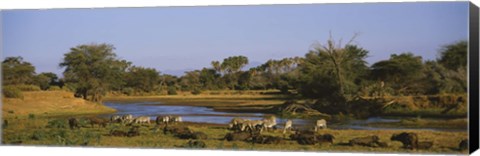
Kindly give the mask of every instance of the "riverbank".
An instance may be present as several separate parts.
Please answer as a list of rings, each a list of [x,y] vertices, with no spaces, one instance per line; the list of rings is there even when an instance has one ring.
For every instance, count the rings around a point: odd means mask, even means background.
[[[255,112],[268,113],[274,113],[270,110],[275,106],[283,104],[288,97],[280,95],[247,94],[229,95],[207,95],[173,95],[151,96],[109,96],[104,99],[105,102],[115,102],[120,103],[139,102],[137,101],[146,102],[158,102],[158,105],[165,105],[188,106],[199,106],[211,108],[215,110],[226,112],[249,113]]]
[[[283,142],[278,144],[254,144],[243,141],[227,141],[222,139],[229,131],[224,124],[211,124],[187,122],[175,125],[187,127],[196,132],[203,132],[208,136],[207,139],[201,139],[206,145],[206,149],[219,150],[244,150],[277,151],[304,151],[337,152],[359,152],[418,153],[467,154],[467,151],[461,151],[457,150],[458,144],[461,140],[467,138],[467,132],[452,132],[421,130],[337,130],[328,129],[319,131],[319,134],[332,134],[335,138],[332,144],[301,145],[287,136],[293,132],[287,132],[287,135],[283,135],[281,130],[272,131],[264,133],[266,135],[277,136],[283,138]],[[76,130],[69,130],[67,122],[67,118],[33,118],[29,119],[10,119],[8,126],[4,129],[2,143],[7,144],[11,144],[53,146],[77,146],[100,147],[154,148],[184,149],[189,139],[180,139],[170,134],[164,134],[162,130],[164,125],[157,126],[153,124],[147,125],[141,125],[139,129],[140,136],[130,137],[118,137],[108,135],[113,130],[128,131],[131,127],[118,124],[109,124],[105,128],[98,126],[82,125],[80,129]],[[418,134],[420,141],[433,141],[434,145],[431,149],[414,151],[401,148],[402,144],[399,142],[391,141],[390,138],[393,134],[402,132],[413,132]],[[350,146],[345,144],[351,139],[358,137],[370,136],[377,135],[382,142],[386,142],[389,146],[385,148],[378,148],[359,146]]]
[[[102,104],[90,102],[83,99],[74,97],[73,93],[64,91],[32,91],[28,92],[23,92],[24,97],[23,99],[17,98],[2,98],[2,115],[3,119],[18,118],[23,118],[31,116],[61,116],[70,115],[93,114],[97,114],[112,113],[116,111],[115,109],[107,107]]]

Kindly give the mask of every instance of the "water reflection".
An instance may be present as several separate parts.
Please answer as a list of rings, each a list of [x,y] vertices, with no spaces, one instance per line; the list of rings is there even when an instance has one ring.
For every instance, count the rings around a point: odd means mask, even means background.
[[[111,102],[105,102],[104,104],[117,110],[117,112],[113,114],[106,114],[101,116],[105,117],[109,117],[112,115],[118,115],[131,114],[134,116],[149,116],[153,120],[160,115],[180,115],[184,121],[223,124],[228,123],[232,118],[237,117],[246,118],[252,120],[258,120],[263,118],[266,114],[260,113],[233,113],[216,111],[212,108],[197,106],[181,106],[163,105],[159,102],[133,102],[129,103]],[[384,123],[395,122],[399,122],[401,119],[390,119],[378,117],[374,117],[363,120],[354,120],[344,123],[329,123],[329,128],[336,129],[359,129],[374,130],[397,129],[416,129],[450,131],[466,131],[463,129],[449,129],[427,128],[411,128],[399,127],[395,128],[389,127],[374,127],[368,126],[365,124],[382,122]],[[299,128],[312,128],[316,120],[313,119],[293,119],[293,126]],[[278,128],[282,128],[282,124],[286,122],[287,119],[277,117]]]

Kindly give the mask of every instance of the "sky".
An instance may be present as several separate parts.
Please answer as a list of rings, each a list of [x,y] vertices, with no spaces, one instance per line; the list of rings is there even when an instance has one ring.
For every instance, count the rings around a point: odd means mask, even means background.
[[[216,60],[220,61],[227,57],[240,55],[247,56],[250,62],[249,67],[260,65],[270,59],[281,59],[287,57],[304,56],[315,42],[325,43],[331,33],[334,39],[347,42],[354,34],[358,33],[354,43],[369,51],[369,56],[366,60],[370,65],[378,61],[388,59],[391,54],[410,52],[421,56],[426,60],[436,59],[441,46],[468,39],[468,2],[422,2],[420,3],[384,3],[280,5],[234,6],[174,7],[123,8],[16,10],[4,10],[0,12],[2,34],[2,58],[13,56],[21,56],[36,67],[36,72],[54,72],[61,76],[64,69],[58,67],[65,53],[68,53],[70,48],[81,44],[104,43],[113,44],[118,57],[131,62],[135,65],[154,68],[163,73],[180,75],[185,71],[210,67],[210,62]]]

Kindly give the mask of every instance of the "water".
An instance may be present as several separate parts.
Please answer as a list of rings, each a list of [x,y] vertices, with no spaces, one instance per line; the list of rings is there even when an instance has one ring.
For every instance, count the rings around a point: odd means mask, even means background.
[[[112,115],[118,115],[131,114],[134,116],[148,116],[153,120],[160,115],[177,115],[182,116],[183,121],[208,123],[225,124],[231,121],[232,118],[237,117],[246,118],[252,120],[258,120],[263,118],[269,114],[257,113],[233,113],[216,111],[211,108],[199,106],[181,106],[163,105],[159,102],[132,102],[128,103],[112,102],[105,102],[104,104],[117,110],[117,112],[113,114],[106,114],[101,116],[105,117],[109,117]],[[342,123],[329,123],[328,127],[332,129],[352,129],[375,130],[394,130],[416,129],[440,131],[467,131],[464,129],[450,129],[428,128],[417,128],[395,127],[396,128],[388,127],[374,127],[368,126],[365,124],[374,123],[384,123],[399,122],[401,119],[376,117],[372,117],[364,120],[354,120]],[[295,127],[313,127],[315,120],[313,119],[292,119]],[[277,116],[278,127],[282,128],[282,124],[288,120]]]

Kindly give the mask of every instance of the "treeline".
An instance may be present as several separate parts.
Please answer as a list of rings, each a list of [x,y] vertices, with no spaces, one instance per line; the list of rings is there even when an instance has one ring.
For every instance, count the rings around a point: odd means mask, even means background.
[[[33,85],[43,90],[54,89],[65,89],[75,92],[77,96],[93,101],[100,101],[108,92],[130,95],[151,95],[168,94],[173,95],[180,91],[198,94],[206,90],[256,90],[277,89],[286,94],[294,94],[307,99],[314,99],[321,103],[336,104],[345,103],[349,97],[360,96],[411,95],[428,95],[448,93],[465,93],[467,89],[467,71],[466,67],[467,59],[467,41],[461,41],[444,46],[439,51],[437,60],[425,60],[421,57],[408,52],[397,54],[392,54],[389,59],[376,62],[369,66],[365,60],[370,52],[356,45],[350,44],[341,45],[330,39],[324,44],[315,44],[307,54],[303,57],[286,58],[278,60],[269,60],[263,64],[249,69],[244,69],[249,62],[248,58],[244,56],[233,56],[220,60],[211,61],[211,66],[197,70],[185,72],[183,76],[179,77],[162,73],[153,68],[136,66],[127,60],[119,59],[114,52],[114,46],[109,44],[86,44],[73,47],[64,57],[59,66],[64,69],[63,78],[59,79],[54,73],[35,73],[35,68],[20,57],[8,57],[2,62],[4,91],[6,86],[18,86]]]

